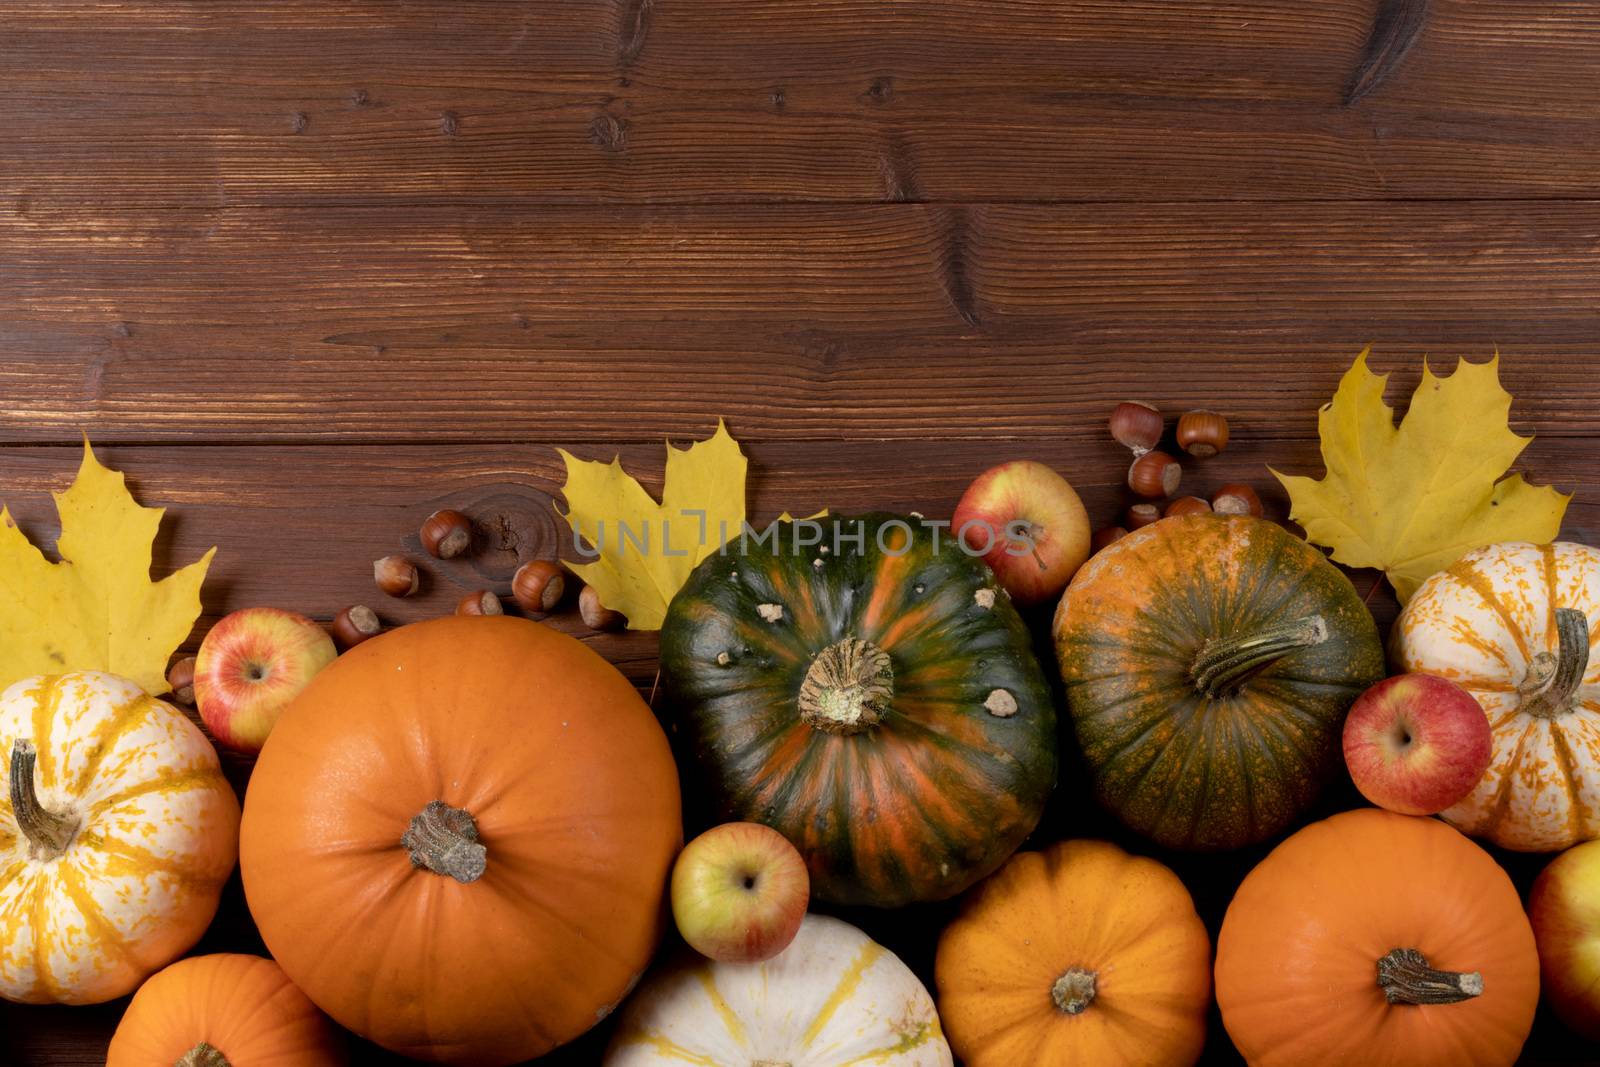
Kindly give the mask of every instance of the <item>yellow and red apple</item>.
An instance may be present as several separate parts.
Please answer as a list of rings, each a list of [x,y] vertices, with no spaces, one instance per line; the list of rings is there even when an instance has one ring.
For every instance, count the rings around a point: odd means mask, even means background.
[[[239,751],[254,752],[260,749],[284,709],[337,654],[333,641],[320,625],[303,615],[275,608],[249,608],[226,615],[207,633],[196,656],[193,688],[197,710],[219,744]]]
[[[671,907],[679,932],[693,949],[718,962],[756,962],[774,957],[791,943],[804,919],[809,901],[809,876],[803,858],[785,837],[764,824],[736,822],[719,825],[694,838],[679,855],[672,873],[670,887]]]
[[[1536,940],[1541,967],[1541,986],[1551,1006],[1566,1025],[1591,1040],[1600,1042],[1600,839],[1573,846],[1554,860],[1538,876],[1529,895],[1528,909]]]
[[[1020,604],[1033,604],[1057,598],[1089,555],[1091,533],[1087,514],[1077,492],[1060,474],[1042,463],[1019,459],[991,468],[973,481],[958,503],[951,525],[968,552],[982,556],[1013,600]]]
[[[1401,814],[1433,815],[1466,798],[1487,770],[1492,752],[1492,737],[1486,714],[1471,693],[1447,678],[1420,673],[1408,673],[1385,679],[1365,691],[1351,706],[1343,731],[1343,753],[1353,781],[1362,794],[1375,805]]]

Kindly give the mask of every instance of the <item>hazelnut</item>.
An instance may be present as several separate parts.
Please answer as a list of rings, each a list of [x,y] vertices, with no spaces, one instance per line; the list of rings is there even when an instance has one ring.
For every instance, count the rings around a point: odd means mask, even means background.
[[[363,605],[352,605],[341,610],[334,618],[330,628],[334,640],[343,649],[348,650],[381,632],[381,622],[373,610]]]
[[[1128,530],[1120,526],[1108,526],[1095,531],[1091,540],[1091,552],[1097,553],[1128,534]]]
[[[521,565],[514,574],[512,581],[512,594],[518,605],[526,612],[544,614],[553,611],[564,597],[566,588],[566,575],[560,564],[547,560],[533,560]]]
[[[1177,461],[1163,452],[1151,451],[1135,459],[1128,472],[1127,481],[1129,488],[1139,496],[1153,498],[1169,496],[1177,490],[1181,480],[1182,470]]]
[[[1220,514],[1237,515],[1247,515],[1259,517],[1263,514],[1262,504],[1255,490],[1248,485],[1239,483],[1233,483],[1224,486],[1217,491],[1212,502],[1213,510]]]
[[[1169,503],[1164,513],[1164,517],[1171,517],[1181,515],[1200,513],[1209,513],[1213,510],[1211,504],[1202,498],[1191,496],[1185,496],[1177,499]]]
[[[601,602],[598,594],[593,586],[585,585],[579,595],[579,612],[584,623],[592,629],[599,631],[617,629],[624,621],[622,614],[605,607]]]
[[[179,660],[172,665],[167,675],[167,681],[173,697],[177,702],[188,705],[194,705],[194,691],[193,687],[196,659],[191,656]]]
[[[415,594],[420,587],[420,575],[416,567],[403,556],[389,555],[374,562],[374,579],[379,589],[392,596],[405,597]]]
[[[451,559],[463,554],[472,546],[472,529],[471,520],[461,512],[453,510],[441,510],[433,513],[423,523],[420,530],[420,539],[424,548],[430,555],[440,559]]]
[[[1177,440],[1181,448],[1189,454],[1198,458],[1207,458],[1223,451],[1229,439],[1228,421],[1220,414],[1207,410],[1189,411],[1180,417],[1177,428]]]
[[[1163,420],[1159,411],[1152,405],[1137,401],[1124,401],[1114,408],[1109,420],[1109,428],[1113,438],[1133,451],[1135,457],[1140,456],[1154,448],[1160,441],[1163,431]]]
[[[1125,515],[1125,527],[1132,532],[1157,521],[1162,517],[1160,508],[1156,505],[1151,503],[1137,503],[1129,507]]]
[[[485,616],[502,615],[504,611],[500,598],[492,591],[483,590],[469,593],[458,602],[455,614]]]

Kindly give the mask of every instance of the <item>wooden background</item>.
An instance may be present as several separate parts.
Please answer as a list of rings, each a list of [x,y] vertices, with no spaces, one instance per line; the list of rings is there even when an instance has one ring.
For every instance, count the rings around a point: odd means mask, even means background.
[[[1442,365],[1499,352],[1531,478],[1575,491],[1565,536],[1600,538],[1600,8],[1588,0],[905,0],[276,0],[272,3],[6,0],[0,27],[0,495],[44,544],[56,535],[48,491],[67,484],[85,431],[146,501],[172,508],[156,560],[161,571],[219,543],[202,627],[233,608],[272,603],[327,618],[346,603],[371,602],[391,624],[447,612],[464,590],[504,584],[518,559],[571,553],[551,504],[562,476],[554,447],[624,462],[656,487],[663,440],[705,437],[722,415],[751,455],[753,513],[877,507],[948,513],[968,479],[991,463],[1024,455],[1052,463],[1079,487],[1097,522],[1120,512],[1125,455],[1105,438],[1104,415],[1123,397],[1228,413],[1236,442],[1223,457],[1187,471],[1188,489],[1247,479],[1284,512],[1265,465],[1316,473],[1315,412],[1363,344],[1406,395],[1427,352]],[[91,1009],[0,1008],[0,1056],[7,1064],[97,1065],[122,1003]],[[369,561],[415,545],[419,520],[445,504],[477,517],[482,551],[471,561],[433,567],[423,595],[401,603],[373,592]],[[1171,856],[1213,929],[1255,851],[1208,860]],[[925,973],[947,907],[856,918]],[[570,612],[558,617],[648,689],[656,650],[651,635],[589,635]],[[1042,838],[1115,831],[1091,811],[1070,765]],[[1600,1063],[1600,1056],[1541,1015],[1527,1063]],[[235,882],[203,950],[258,947]],[[547,1062],[598,1063],[604,1033]],[[1215,1018],[1207,1063],[1237,1062]],[[1540,860],[1502,856],[1525,887]],[[362,1046],[358,1063],[396,1063]]]

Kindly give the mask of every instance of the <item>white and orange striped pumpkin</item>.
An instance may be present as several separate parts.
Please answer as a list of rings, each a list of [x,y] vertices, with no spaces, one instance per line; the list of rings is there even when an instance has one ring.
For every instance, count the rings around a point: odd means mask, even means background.
[[[795,1067],[858,1064],[876,1067],[950,1067],[952,1059],[929,992],[903,962],[852,925],[829,917],[808,914],[793,942],[773,959],[753,964],[724,964],[696,958],[648,979],[626,1008],[604,1062],[605,1067],[662,1067],[701,1064]]]
[[[1600,550],[1579,544],[1504,543],[1475,550],[1423,583],[1398,620],[1393,637],[1393,657],[1401,669],[1447,676],[1472,692],[1486,712],[1494,735],[1490,769],[1467,798],[1441,814],[1462,831],[1520,851],[1555,851],[1600,835],[1600,658],[1590,654],[1600,634]]]
[[[236,862],[240,808],[209,741],[180,711],[149,696],[134,682],[98,671],[25,679],[0,694],[0,745],[9,756],[6,796],[0,799],[0,997],[30,1003],[95,1004],[127,993],[194,944],[214,917],[223,884]]]

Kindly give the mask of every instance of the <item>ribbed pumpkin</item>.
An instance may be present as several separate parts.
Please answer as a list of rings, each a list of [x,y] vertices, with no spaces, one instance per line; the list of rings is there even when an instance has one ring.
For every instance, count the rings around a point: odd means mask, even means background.
[[[1463,831],[1521,851],[1554,851],[1600,836],[1600,658],[1592,658],[1594,638],[1600,631],[1600,550],[1583,545],[1506,543],[1475,550],[1422,584],[1398,620],[1392,637],[1394,657],[1403,669],[1444,675],[1472,692],[1489,718],[1494,744],[1489,768],[1470,796],[1441,814]]]
[[[189,949],[209,925],[238,852],[239,805],[209,741],[180,711],[153,698],[129,680],[100,672],[78,672],[20,681],[0,695],[0,746],[10,754],[7,796],[0,799],[0,996],[29,1003],[93,1004],[129,993],[148,975]]]
[[[628,1002],[603,1062],[605,1067],[873,1067],[950,1067],[952,1060],[932,1000],[922,983],[895,955],[851,925],[830,917],[808,914],[791,945],[772,959],[754,964],[716,963],[696,956],[651,976]]]
[[[1245,878],[1228,909],[1217,943],[1216,992],[1226,1030],[1251,1067],[1505,1067],[1515,1062],[1530,1030],[1539,994],[1539,964],[1532,931],[1512,882],[1488,854],[1441,821],[1362,808],[1310,825],[1283,842]]]
[[[1126,536],[1094,556],[1077,574],[1055,613],[1054,637],[1071,716],[1100,801],[1133,829],[1169,847],[1223,850],[1261,841],[1285,829],[1340,766],[1340,734],[1344,715],[1357,695],[1384,675],[1383,653],[1374,622],[1349,581],[1314,548],[1274,524],[1246,516],[1198,514],[1165,519]]]
[[[1019,853],[977,888],[939,940],[936,967],[939,1012],[950,1043],[966,1067],[1191,1067],[1203,1049],[1211,983],[1210,940],[1188,893],[1176,875],[1155,860],[1132,856],[1106,841],[1062,841],[1040,853]]]
[[[133,997],[110,1043],[105,1067],[338,1067],[348,1061],[344,1038],[271,959],[241,954],[216,954],[180,960],[150,978]]]
[[[661,661],[666,702],[707,787],[725,818],[767,823],[789,838],[807,860],[814,893],[823,900],[885,907],[949,897],[995,869],[1036,825],[1056,774],[1055,714],[1026,629],[985,566],[919,520],[879,514],[824,523],[822,543],[800,549],[797,526],[780,522],[763,544],[749,534],[701,563],[671,603],[661,636]]]
[[[448,617],[402,628],[360,644],[318,675],[282,716],[264,748],[248,788],[240,858],[249,905],[269,950],[296,984],[342,1025],[405,1055],[457,1064],[506,1064],[534,1057],[587,1031],[627,993],[649,961],[662,926],[664,884],[682,836],[677,777],[666,738],[632,685],[583,643],[526,619]]]

